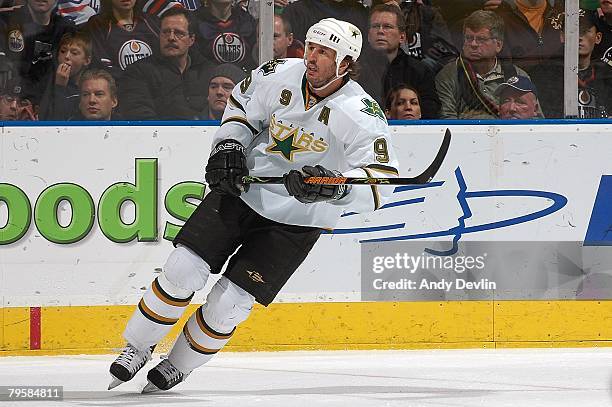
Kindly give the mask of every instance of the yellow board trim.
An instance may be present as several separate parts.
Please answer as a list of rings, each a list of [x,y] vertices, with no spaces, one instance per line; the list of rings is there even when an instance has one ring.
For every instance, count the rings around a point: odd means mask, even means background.
[[[250,317],[237,330],[224,350],[236,351],[323,350],[354,349],[420,349],[554,347],[612,347],[612,324],[606,323],[605,316],[612,314],[612,301],[450,301],[443,302],[275,303],[266,308],[256,305]],[[0,308],[2,328],[0,355],[37,355],[114,353],[125,344],[121,334],[136,306],[85,306],[41,307],[41,350],[29,350],[29,308]],[[167,351],[189,317],[200,305],[191,304],[180,320],[155,350],[161,352]]]

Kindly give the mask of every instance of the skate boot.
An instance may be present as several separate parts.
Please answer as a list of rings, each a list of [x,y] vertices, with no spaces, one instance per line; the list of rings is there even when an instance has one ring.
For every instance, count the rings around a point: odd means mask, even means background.
[[[185,380],[188,375],[180,371],[167,359],[163,359],[158,365],[149,371],[147,376],[148,382],[142,392],[147,393],[154,392],[160,390],[168,390]]]
[[[108,388],[109,390],[119,385],[132,379],[141,368],[152,358],[151,355],[155,345],[144,351],[141,351],[137,349],[132,345],[128,343],[116,360],[110,365],[110,373],[113,379]]]

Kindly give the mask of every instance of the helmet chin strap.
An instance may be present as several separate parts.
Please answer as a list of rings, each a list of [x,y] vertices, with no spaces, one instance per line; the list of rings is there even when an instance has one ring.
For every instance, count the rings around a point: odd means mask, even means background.
[[[329,86],[336,80],[343,77],[349,73],[348,70],[344,73],[342,75],[338,75],[339,67],[339,65],[336,70],[336,74],[335,77],[330,80],[324,85],[320,87],[315,87],[309,82],[310,87],[315,91],[319,91],[323,90]],[[304,59],[304,65],[307,66],[307,62],[305,56]]]
[[[335,76],[334,78],[327,82],[328,83],[320,87],[316,87],[312,86],[313,85],[309,83],[311,87],[314,91],[319,91],[324,89],[331,85],[333,82],[340,78],[344,77],[348,72],[345,72],[345,73],[339,76]]]

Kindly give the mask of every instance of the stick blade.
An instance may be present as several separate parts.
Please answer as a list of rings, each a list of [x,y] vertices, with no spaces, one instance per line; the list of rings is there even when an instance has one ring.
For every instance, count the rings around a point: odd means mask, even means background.
[[[420,174],[415,178],[415,184],[425,184],[431,181],[438,171],[443,163],[450,146],[451,138],[451,134],[450,129],[447,128],[440,148],[434,159],[428,167]]]

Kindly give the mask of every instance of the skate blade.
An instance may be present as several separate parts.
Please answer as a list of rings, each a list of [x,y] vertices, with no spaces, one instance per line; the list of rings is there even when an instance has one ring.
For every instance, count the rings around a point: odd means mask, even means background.
[[[159,388],[149,381],[145,386],[142,391],[142,394],[146,394],[156,392],[162,391]]]
[[[108,387],[108,390],[110,390],[124,383],[125,382],[115,377],[111,374],[112,380]]]

